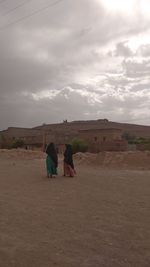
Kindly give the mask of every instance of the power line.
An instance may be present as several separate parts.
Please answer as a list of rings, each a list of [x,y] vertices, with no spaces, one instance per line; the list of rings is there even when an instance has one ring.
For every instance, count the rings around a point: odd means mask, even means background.
[[[5,16],[12,12],[25,5],[29,2],[33,0],[28,0],[22,3],[23,4],[18,5],[15,7],[11,9],[7,12],[6,13],[1,15],[1,17]]]
[[[15,21],[10,23],[3,27],[0,27],[0,30],[2,30],[8,27],[18,23],[19,22],[24,20],[37,14],[40,13],[45,10],[48,9],[48,8],[56,5],[60,2],[65,1],[63,0],[58,0],[42,8],[37,10],[34,12],[33,12],[29,15],[27,15]]]

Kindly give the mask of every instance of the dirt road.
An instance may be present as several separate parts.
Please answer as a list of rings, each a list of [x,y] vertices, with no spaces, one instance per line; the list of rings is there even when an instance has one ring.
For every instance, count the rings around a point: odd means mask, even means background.
[[[67,178],[59,176],[55,179],[47,179],[45,176],[45,165],[43,159],[29,160],[0,160],[0,267],[112,267],[150,267],[150,171],[143,171],[111,170],[79,165],[76,170],[78,174],[76,178]],[[58,173],[62,174],[61,165]]]

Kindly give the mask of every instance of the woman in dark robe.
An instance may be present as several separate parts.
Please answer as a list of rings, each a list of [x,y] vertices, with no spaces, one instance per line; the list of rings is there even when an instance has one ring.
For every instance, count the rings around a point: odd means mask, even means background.
[[[74,167],[73,161],[73,157],[72,146],[70,144],[66,144],[65,146],[66,148],[64,154],[64,176],[67,176],[74,177],[74,176],[76,173]]]
[[[57,153],[55,148],[54,143],[51,143],[47,146],[46,151],[47,156],[46,161],[47,175],[48,179],[50,176],[52,179],[53,175],[57,175],[58,159]]]

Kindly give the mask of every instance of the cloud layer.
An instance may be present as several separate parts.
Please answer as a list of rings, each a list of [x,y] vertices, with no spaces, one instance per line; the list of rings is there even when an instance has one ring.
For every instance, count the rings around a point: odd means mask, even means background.
[[[134,0],[126,1],[123,7],[119,3],[115,6],[113,0],[89,0],[71,1],[67,0],[59,1],[38,0],[16,1],[11,2],[7,0],[0,4],[0,130],[12,126],[32,127],[44,123],[59,122],[64,119],[73,120],[107,118],[114,121],[123,121],[150,125],[150,42],[150,32],[149,28],[150,16],[147,11],[150,5],[148,0]]]

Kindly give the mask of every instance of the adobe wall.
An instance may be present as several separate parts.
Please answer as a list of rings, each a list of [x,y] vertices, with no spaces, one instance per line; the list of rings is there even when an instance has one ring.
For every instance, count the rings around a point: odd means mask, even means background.
[[[126,140],[114,140],[107,142],[91,143],[87,145],[89,145],[88,147],[88,151],[94,153],[98,153],[104,151],[126,151],[128,146],[128,144]]]
[[[127,150],[127,141],[122,139],[122,131],[118,129],[107,129],[103,130],[99,129],[100,130],[84,131],[79,131],[79,135],[82,140],[86,140],[84,141],[88,144],[89,150],[89,152],[97,153],[101,151],[123,151]]]
[[[101,142],[105,141],[106,142],[111,141],[115,139],[119,139],[120,140],[122,139],[121,134],[122,136],[122,131],[120,130],[116,130],[102,129],[98,129],[100,130],[79,131],[79,136],[83,139],[90,142],[97,141],[97,142]]]

